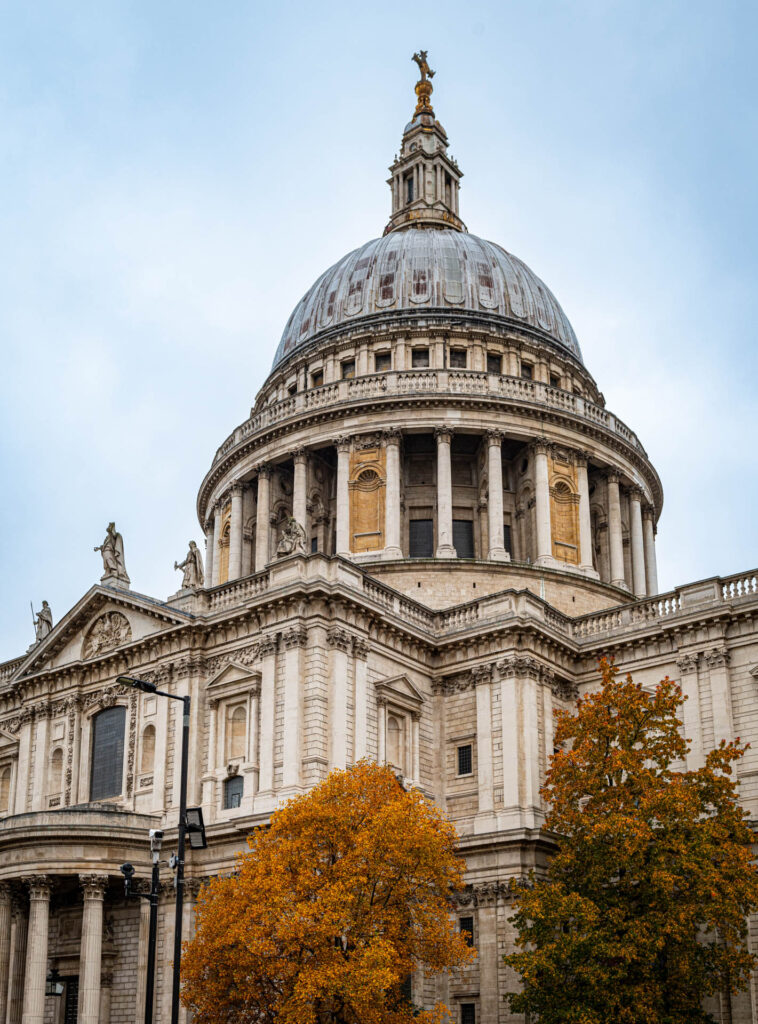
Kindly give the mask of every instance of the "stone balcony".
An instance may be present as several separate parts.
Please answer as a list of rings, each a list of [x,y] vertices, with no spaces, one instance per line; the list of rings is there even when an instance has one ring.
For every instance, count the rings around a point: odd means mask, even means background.
[[[213,462],[214,466],[238,445],[275,427],[300,423],[311,415],[317,416],[329,409],[379,403],[397,398],[408,400],[416,396],[451,401],[459,399],[500,400],[528,408],[553,410],[577,419],[623,441],[644,459],[648,457],[636,434],[619,419],[605,409],[573,393],[534,380],[476,371],[444,369],[415,369],[403,371],[391,371],[338,381],[297,393],[255,412],[228,437],[216,452]]]

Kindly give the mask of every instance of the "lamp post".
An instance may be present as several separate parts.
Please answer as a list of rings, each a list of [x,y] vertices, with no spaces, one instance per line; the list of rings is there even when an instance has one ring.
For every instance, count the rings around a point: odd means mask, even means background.
[[[151,882],[149,894],[140,892],[135,895],[149,900],[150,907],[149,918],[145,995],[144,1024],[153,1024],[155,965],[156,949],[158,904],[160,888],[160,849],[164,834],[163,830],[150,829],[149,833],[152,863]],[[129,862],[120,866],[125,882],[125,894],[128,899],[132,894],[132,885],[135,869]]]
[[[186,798],[187,794],[188,750],[191,699],[189,695],[181,696],[158,690],[157,685],[153,682],[128,676],[119,676],[116,682],[128,685],[145,693],[181,701],[183,705],[181,758],[180,801],[177,848],[175,863],[176,873],[175,877],[176,897],[171,1024],[178,1024],[179,1006],[184,882],[185,843],[188,830]],[[199,832],[202,838],[202,842],[190,844],[202,848],[206,845],[201,812],[200,808],[193,808],[194,820],[188,831]]]

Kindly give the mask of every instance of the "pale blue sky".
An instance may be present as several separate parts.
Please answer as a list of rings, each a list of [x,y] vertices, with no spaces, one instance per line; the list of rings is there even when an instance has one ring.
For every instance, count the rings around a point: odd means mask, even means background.
[[[464,173],[461,212],[470,229],[518,254],[547,282],[565,308],[609,407],[638,432],[663,480],[665,501],[658,542],[661,587],[756,567],[756,257],[758,154],[755,43],[758,11],[753,3],[655,2],[347,3],[38,2],[0,4],[0,463],[3,497],[0,513],[0,658],[16,657],[33,639],[29,601],[49,600],[57,621],[102,573],[98,545],[111,518],[123,534],[134,589],[163,598],[178,587],[172,564],[200,534],[195,514],[196,491],[218,444],[246,417],[291,309],[319,273],[350,249],[381,233],[389,211],[387,170],[414,105],[412,51],[427,48],[435,75],[434,105]]]

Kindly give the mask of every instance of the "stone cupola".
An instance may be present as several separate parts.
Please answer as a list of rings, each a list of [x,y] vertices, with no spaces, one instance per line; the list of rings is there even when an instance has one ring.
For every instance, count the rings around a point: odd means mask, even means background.
[[[412,57],[419,67],[421,76],[415,87],[417,102],[412,121],[405,126],[400,153],[390,168],[391,176],[388,180],[392,194],[392,213],[384,233],[410,228],[443,227],[465,232],[467,228],[459,216],[459,190],[462,174],[455,161],[447,154],[448,142],[446,132],[435,116],[431,101],[433,71],[429,68],[426,51],[421,51]]]

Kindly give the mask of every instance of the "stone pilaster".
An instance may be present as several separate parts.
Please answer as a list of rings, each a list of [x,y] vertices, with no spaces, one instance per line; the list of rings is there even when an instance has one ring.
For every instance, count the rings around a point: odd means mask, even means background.
[[[81,941],[79,979],[79,1001],[78,1024],[99,1024],[100,1012],[102,957],[103,911],[105,892],[108,881],[107,875],[86,874],[78,876],[83,889],[84,900]]]
[[[451,448],[452,432],[449,428],[439,427],[434,430],[437,443],[437,539],[436,558],[456,558],[456,551],[453,544],[452,502]]]
[[[699,655],[695,652],[689,652],[681,655],[677,660],[677,665],[679,673],[679,683],[683,694],[686,698],[682,712],[685,739],[689,741],[690,750],[687,756],[687,769],[696,770],[704,765],[704,747],[702,735],[701,716],[701,708],[698,677],[698,665]]]
[[[536,564],[551,564],[553,560],[552,547],[551,520],[548,463],[549,442],[537,440],[533,445],[535,492],[536,534]]]
[[[723,738],[728,742],[734,740],[734,727],[733,723],[731,689],[729,675],[729,669],[730,653],[725,646],[717,646],[705,652],[704,657],[709,673],[713,716],[714,742],[717,746]]]
[[[264,569],[269,560],[270,544],[270,482],[271,470],[268,465],[259,465],[258,470],[258,485],[256,515],[256,536],[255,571],[259,572]]]
[[[488,453],[488,535],[489,544],[488,555],[489,560],[504,561],[510,560],[510,556],[504,546],[503,478],[502,473],[502,434],[498,431],[489,431],[487,435]]]
[[[23,878],[28,888],[30,901],[27,942],[27,953],[24,979],[22,1024],[44,1024],[45,994],[48,954],[49,910],[52,882],[52,878],[44,875],[37,875]]]
[[[477,755],[478,815],[490,817],[494,808],[493,775],[492,720],[492,703],[491,699],[492,683],[492,669],[490,665],[476,666],[473,672],[476,697]],[[491,831],[493,826],[484,822],[482,831]]]
[[[275,722],[275,697],[276,663],[278,643],[276,636],[268,635],[262,638],[259,645],[261,664],[260,729],[259,756],[259,790],[256,800],[256,811],[269,809],[272,804],[274,781],[273,765],[274,760]]]
[[[388,559],[401,558],[402,554],[400,543],[400,518],[401,514],[400,493],[400,453],[401,435],[399,431],[388,431],[384,434],[386,453],[386,498],[385,521],[385,555]]]
[[[341,438],[336,442],[337,452],[336,520],[336,554],[345,557],[349,557],[351,552],[350,529],[349,478],[350,448],[350,440],[346,438]]]
[[[366,641],[359,639],[353,639],[353,650],[355,670],[354,714],[354,762],[367,756],[368,752],[367,742],[368,724],[368,685],[367,662],[370,647]]]
[[[329,769],[345,769],[347,761],[347,699],[348,677],[348,655],[351,645],[351,636],[347,631],[334,625],[327,633],[327,642],[330,648],[329,728]]]
[[[287,796],[299,790],[301,779],[302,729],[303,710],[302,702],[303,651],[307,643],[307,632],[304,626],[298,624],[293,626],[283,634],[284,658],[283,740],[282,745],[282,788]]]

